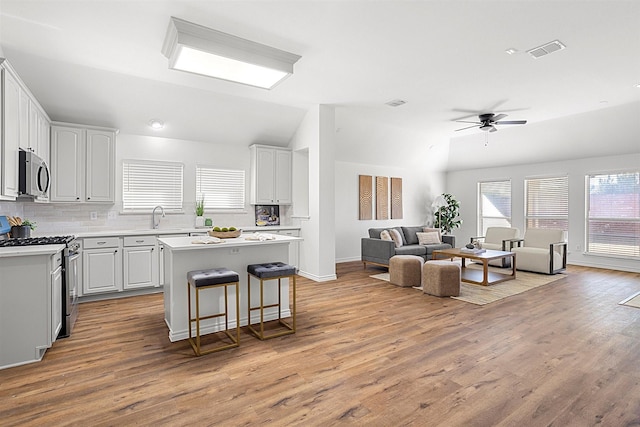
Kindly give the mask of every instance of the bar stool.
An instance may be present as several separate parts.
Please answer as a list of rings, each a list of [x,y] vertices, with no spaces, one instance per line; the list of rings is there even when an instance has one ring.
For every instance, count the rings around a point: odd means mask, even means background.
[[[248,327],[259,339],[263,340],[295,333],[296,329],[296,268],[281,262],[270,262],[272,263],[253,264],[247,266],[248,278]],[[292,308],[291,323],[285,322],[281,317],[281,279],[288,278],[289,282],[292,286],[293,295]],[[273,307],[278,307],[278,323],[286,328],[285,330],[273,333],[269,335],[265,335],[264,328],[265,324],[264,317],[264,309]],[[270,280],[278,279],[278,302],[274,304],[264,305],[264,282]],[[260,305],[252,307],[251,302],[251,278],[252,276],[260,280]],[[256,310],[260,310],[259,332],[251,326],[251,313]]]
[[[239,346],[240,321],[239,320],[239,274],[233,271],[225,268],[213,268],[215,269],[195,270],[187,273],[188,308],[189,324],[189,336],[188,340],[196,355],[199,356],[222,350]],[[202,351],[201,346],[200,321],[213,318],[221,317],[223,315],[225,319],[225,328],[223,332],[230,338],[232,342]],[[224,312],[203,316],[200,315],[200,291],[206,289],[219,288],[224,286]],[[236,318],[235,337],[229,332],[228,305],[228,286],[235,286]],[[196,313],[195,318],[192,318],[191,309],[191,287],[195,288],[195,297]],[[195,343],[192,334],[192,323],[196,322],[196,332]]]

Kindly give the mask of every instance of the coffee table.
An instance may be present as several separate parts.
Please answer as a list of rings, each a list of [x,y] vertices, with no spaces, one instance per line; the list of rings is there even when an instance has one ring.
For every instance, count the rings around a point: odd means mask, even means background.
[[[432,260],[459,257],[462,259],[461,272],[461,280],[468,283],[476,284],[486,286],[508,280],[516,279],[516,254],[512,252],[493,250],[486,250],[485,252],[476,254],[468,252],[462,251],[458,248],[453,249],[437,250],[432,253]],[[488,270],[488,263],[493,260],[507,259],[505,258],[511,258],[511,270],[510,274],[499,273]],[[470,269],[466,267],[465,263],[466,259],[482,262],[482,270]]]

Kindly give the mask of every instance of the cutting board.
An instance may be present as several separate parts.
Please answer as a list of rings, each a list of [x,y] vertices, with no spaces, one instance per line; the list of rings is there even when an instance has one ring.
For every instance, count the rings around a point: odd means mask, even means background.
[[[10,232],[11,226],[10,226],[6,216],[2,215],[0,215],[0,234],[5,234]]]

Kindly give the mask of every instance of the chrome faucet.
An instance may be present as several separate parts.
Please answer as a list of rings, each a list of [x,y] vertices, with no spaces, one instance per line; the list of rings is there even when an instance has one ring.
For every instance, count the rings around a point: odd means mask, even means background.
[[[163,207],[159,205],[155,207],[154,208],[152,212],[152,217],[153,229],[157,229],[159,227],[160,221],[161,220],[156,221],[156,210],[159,208],[161,212],[161,217],[165,217],[165,213]]]

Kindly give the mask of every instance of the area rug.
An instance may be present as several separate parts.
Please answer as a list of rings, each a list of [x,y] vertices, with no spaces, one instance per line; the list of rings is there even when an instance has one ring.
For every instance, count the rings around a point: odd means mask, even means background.
[[[566,274],[561,274],[549,275],[518,271],[516,274],[516,279],[503,282],[488,286],[475,285],[461,282],[461,289],[460,296],[452,298],[478,305],[484,305],[543,286],[566,277]],[[381,273],[375,275],[369,276],[375,279],[389,281],[389,273]],[[479,266],[472,265],[468,268],[479,268]],[[414,289],[422,290],[422,287],[414,287]],[[506,271],[501,269],[497,269],[494,271]]]
[[[640,308],[640,292],[637,292],[637,293],[627,298],[619,303],[621,305],[632,306],[630,307]]]

